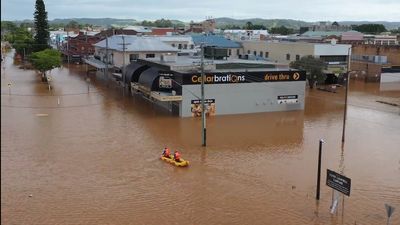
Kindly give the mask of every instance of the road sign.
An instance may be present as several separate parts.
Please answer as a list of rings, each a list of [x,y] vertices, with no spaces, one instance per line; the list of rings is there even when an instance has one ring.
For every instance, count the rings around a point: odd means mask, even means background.
[[[326,185],[348,196],[350,196],[351,183],[351,179],[337,173],[328,169],[327,168],[327,172]]]

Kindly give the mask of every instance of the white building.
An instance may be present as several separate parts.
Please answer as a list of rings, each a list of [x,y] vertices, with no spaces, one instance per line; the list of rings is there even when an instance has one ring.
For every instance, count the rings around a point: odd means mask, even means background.
[[[166,59],[172,57],[176,57],[177,53],[179,50],[165,43],[156,37],[137,36],[131,35],[115,35],[95,44],[95,52],[94,56],[99,60],[105,63],[109,62],[113,66],[121,68],[123,64],[128,65],[132,61],[139,59],[159,59],[157,60]]]
[[[224,36],[229,39],[231,40],[235,40],[239,41],[240,40],[265,40],[269,35],[268,31],[266,30],[224,30]]]

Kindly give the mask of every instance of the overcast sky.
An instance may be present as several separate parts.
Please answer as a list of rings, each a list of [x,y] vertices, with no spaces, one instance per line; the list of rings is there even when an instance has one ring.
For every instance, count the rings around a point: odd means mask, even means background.
[[[196,20],[194,21],[203,20],[207,17],[229,17],[237,19],[255,18],[274,19],[290,19],[301,20],[310,22],[317,21],[343,21],[347,20],[358,21],[389,21],[400,22],[400,0],[276,0],[272,1],[264,0],[149,0],[44,0],[49,21],[56,18],[118,18],[142,20],[153,20],[162,18],[169,19],[175,19],[185,21]],[[35,0],[1,0],[1,20],[12,20],[33,19]]]

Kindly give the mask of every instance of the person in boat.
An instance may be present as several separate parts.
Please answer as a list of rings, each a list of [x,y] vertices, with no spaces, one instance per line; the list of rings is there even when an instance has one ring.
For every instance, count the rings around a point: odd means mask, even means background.
[[[165,147],[162,154],[164,157],[169,158],[171,157],[169,148]]]
[[[179,152],[175,150],[174,153],[174,160],[177,162],[181,162],[180,153]]]

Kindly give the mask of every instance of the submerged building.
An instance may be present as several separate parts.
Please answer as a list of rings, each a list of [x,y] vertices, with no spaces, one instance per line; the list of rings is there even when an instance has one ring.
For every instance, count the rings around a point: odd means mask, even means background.
[[[219,115],[296,110],[303,110],[306,80],[306,75],[304,71],[291,70],[286,68],[280,68],[278,64],[257,61],[241,60],[206,60],[204,68],[205,74],[205,105],[206,115]],[[163,107],[181,117],[194,117],[201,116],[201,84],[202,78],[200,70],[200,58],[190,57],[177,57],[175,61],[168,61],[156,59],[137,60],[126,67],[125,81],[131,88],[132,93],[140,94],[149,99],[155,104]]]

